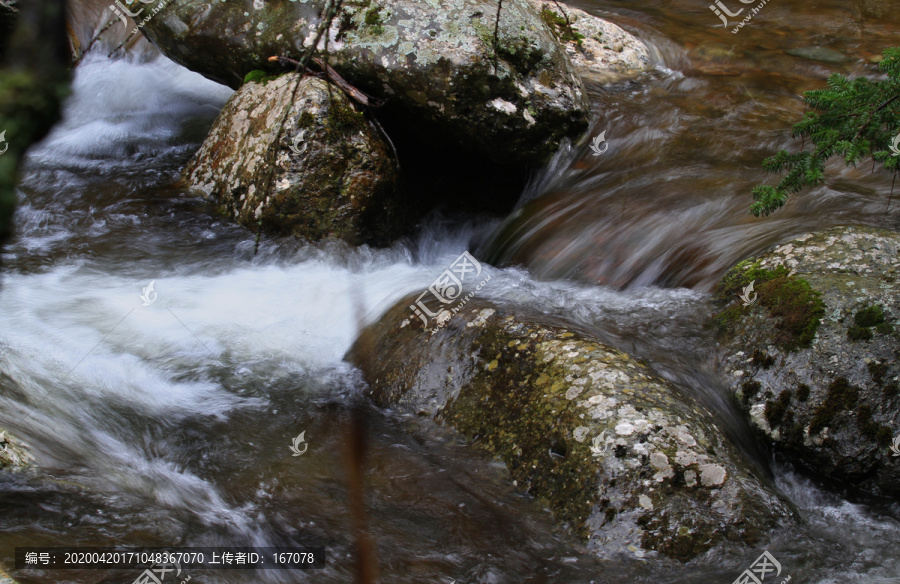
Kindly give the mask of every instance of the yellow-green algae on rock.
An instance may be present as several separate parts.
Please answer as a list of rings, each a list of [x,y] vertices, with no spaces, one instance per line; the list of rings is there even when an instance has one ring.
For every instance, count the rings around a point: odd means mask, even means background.
[[[454,427],[474,443],[502,459],[518,486],[544,501],[558,520],[584,539],[600,555],[651,550],[685,561],[728,539],[754,545],[782,520],[792,517],[792,509],[767,481],[762,480],[727,440],[708,411],[630,356],[566,327],[546,322],[546,317],[474,299],[442,328],[428,331],[410,309],[410,297],[396,304],[381,320],[364,331],[347,356],[362,369],[369,384],[368,393],[379,405],[430,416],[440,423]]]

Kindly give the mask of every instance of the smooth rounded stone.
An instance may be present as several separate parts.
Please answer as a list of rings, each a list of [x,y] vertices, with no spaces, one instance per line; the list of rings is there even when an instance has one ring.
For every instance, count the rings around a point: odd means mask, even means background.
[[[590,110],[583,84],[556,38],[527,0],[505,0],[502,7],[495,51],[494,35],[497,4],[494,0],[368,0],[344,3],[327,33],[329,62],[348,82],[402,110],[408,128],[425,125],[430,140],[448,140],[500,163],[541,164],[555,152],[563,138],[577,136],[587,130]],[[210,78],[237,89],[248,72],[269,67],[268,56],[298,57],[313,40],[325,2],[209,2],[205,0],[183,0],[169,3],[144,26],[143,33],[169,58]],[[327,42],[324,36],[317,49],[324,54]]]
[[[411,309],[415,295],[396,303],[378,322],[366,328],[345,358],[361,368],[369,385],[367,393],[380,406],[431,417],[440,424],[450,426],[503,461],[519,487],[537,497],[553,511],[557,521],[585,539],[596,554],[607,557],[622,553],[642,555],[652,550],[684,562],[727,540],[752,545],[765,540],[779,524],[794,522],[794,510],[729,443],[709,412],[630,356],[557,324],[546,323],[547,317],[473,298],[438,328],[427,329]]]
[[[580,9],[562,5],[563,15],[559,6],[551,0],[529,0],[550,28],[564,44],[566,52],[578,72],[584,79],[595,82],[606,83],[632,78],[653,68],[648,48],[640,39],[613,23],[592,15]],[[584,38],[570,38],[573,34],[567,30],[566,16],[573,31]]]
[[[0,429],[0,470],[19,470],[31,467],[34,463],[34,459],[28,452],[25,446],[7,431]]]
[[[732,387],[753,423],[784,456],[820,476],[843,482],[846,487],[896,497],[900,492],[900,461],[891,449],[892,437],[900,432],[900,339],[896,328],[900,310],[900,234],[864,227],[839,227],[798,237],[733,268],[719,284],[716,296],[730,303],[717,315],[725,356],[724,365]],[[754,279],[754,291],[745,296],[754,302],[746,307],[738,295]]]
[[[824,47],[803,47],[784,51],[789,55],[827,63],[838,64],[848,62],[852,60],[852,58],[836,50]]]
[[[343,92],[314,77],[304,77],[301,81],[278,144],[273,144],[299,75],[291,73],[264,82],[244,84],[227,102],[204,143],[182,173],[185,185],[218,202],[220,211],[251,229],[300,236],[313,240],[334,236],[352,243],[386,244],[400,233],[396,195],[397,167],[391,152],[376,128],[356,109]]]

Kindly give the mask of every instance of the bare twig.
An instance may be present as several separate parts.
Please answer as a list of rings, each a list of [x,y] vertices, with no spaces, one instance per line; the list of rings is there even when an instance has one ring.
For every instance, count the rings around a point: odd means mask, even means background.
[[[366,94],[345,80],[332,68],[320,58],[314,57],[310,60],[322,69],[324,76],[351,98],[358,103],[367,107],[378,107],[383,105],[383,100],[379,100]],[[299,65],[299,61],[287,57],[279,56],[268,57],[270,62],[276,61],[283,65],[291,65],[295,66]],[[317,74],[307,67],[306,74]]]
[[[315,38],[297,63],[295,72],[305,71],[325,31],[329,29],[342,3],[342,0],[332,0],[323,10],[321,20],[317,28]],[[280,119],[273,146],[276,154],[288,115],[292,112],[302,75],[295,82],[288,105]],[[273,186],[275,169],[274,156],[273,157],[273,164],[269,165],[269,175],[266,182],[267,192]],[[262,228],[262,213],[260,213],[254,251],[254,256],[258,251]]]
[[[113,54],[114,54],[121,48],[129,42],[133,38],[138,34],[133,30],[115,49],[108,54],[108,58],[111,58]]]
[[[72,65],[72,67],[77,66],[84,57],[90,50],[95,43],[100,39],[102,34],[107,31],[110,27],[120,21],[117,19],[111,20],[97,32],[85,49],[81,53],[75,60]]]
[[[503,0],[498,0],[498,7],[495,20],[495,27],[493,36],[494,52],[494,73],[497,74],[498,69],[499,47],[499,26],[500,16],[502,9],[502,4]]]

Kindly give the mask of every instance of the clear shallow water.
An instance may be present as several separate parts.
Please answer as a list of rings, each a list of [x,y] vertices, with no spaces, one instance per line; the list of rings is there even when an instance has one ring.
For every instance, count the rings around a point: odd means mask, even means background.
[[[25,439],[38,459],[42,474],[0,477],[0,557],[8,566],[16,545],[325,546],[332,561],[320,572],[200,572],[192,582],[352,582],[353,526],[348,508],[346,449],[350,408],[362,407],[366,424],[366,497],[368,522],[385,582],[626,582],[681,583],[732,582],[762,551],[736,548],[717,549],[686,566],[609,549],[602,560],[588,555],[534,502],[517,491],[501,466],[469,448],[453,432],[364,405],[359,374],[341,360],[362,323],[372,322],[400,297],[427,286],[461,251],[485,245],[497,223],[459,224],[432,218],[416,239],[383,251],[262,239],[256,255],[254,235],[212,215],[204,204],[168,187],[230,92],[163,60],[142,63],[87,61],[79,70],[65,122],[34,152],[22,189],[17,238],[6,247],[0,301],[0,423]],[[537,280],[523,269],[485,267],[493,276],[484,296],[509,300],[576,321],[610,343],[648,359],[660,373],[691,388],[712,407],[750,455],[769,462],[723,396],[710,337],[703,325],[706,297],[701,290],[631,286],[625,291],[588,283]],[[824,492],[786,467],[774,466],[777,483],[803,511],[806,522],[795,530],[773,534],[768,547],[795,582],[899,582],[900,509],[882,504],[855,504]],[[47,572],[15,572],[22,582],[132,582],[137,574],[111,571]],[[611,213],[624,231],[641,240],[664,220],[658,211],[630,214],[624,201]],[[662,108],[668,86],[692,82],[684,73],[663,72],[644,89],[647,103]],[[690,212],[712,227],[729,223],[723,207],[710,203]],[[304,430],[310,447],[303,457],[291,457],[290,440]],[[661,134],[672,120],[647,118],[646,140]],[[584,176],[598,187],[616,178],[594,168]],[[153,280],[157,298],[145,307],[139,294]],[[547,183],[558,184],[574,166],[565,161]],[[754,133],[752,123],[734,115],[735,132]],[[679,52],[666,44],[664,54],[677,66]],[[832,218],[809,219],[811,225],[828,224]]]

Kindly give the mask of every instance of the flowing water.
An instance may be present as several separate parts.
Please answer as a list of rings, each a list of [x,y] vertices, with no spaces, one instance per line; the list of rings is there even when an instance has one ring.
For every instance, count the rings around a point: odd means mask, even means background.
[[[798,528],[773,533],[765,545],[795,582],[900,583],[900,505],[832,495],[761,449],[727,399],[706,320],[709,286],[731,263],[794,234],[845,222],[899,227],[898,214],[888,204],[890,181],[867,170],[834,169],[838,179],[793,199],[786,210],[764,221],[746,216],[749,187],[764,179],[759,160],[791,142],[784,131],[803,111],[795,95],[820,83],[829,71],[864,72],[858,61],[834,65],[784,55],[784,49],[823,42],[856,57],[879,52],[897,32],[896,12],[867,23],[865,34],[854,36],[842,5],[771,1],[738,35],[723,30],[705,4],[652,0],[636,7],[626,2],[580,4],[596,12],[609,11],[652,43],[660,68],[641,82],[592,89],[598,132],[606,129],[611,148],[596,158],[582,145],[563,152],[531,185],[510,219],[459,224],[431,217],[416,238],[383,250],[262,238],[215,216],[205,204],[169,186],[231,92],[163,60],[90,58],[79,67],[64,121],[30,156],[17,215],[18,236],[4,249],[0,305],[0,424],[28,442],[42,472],[0,475],[0,561],[10,566],[15,546],[318,546],[326,549],[327,568],[315,571],[195,571],[191,582],[352,582],[354,537],[344,456],[351,409],[364,413],[366,510],[384,582],[544,583],[731,583],[762,551],[722,546],[686,565],[612,549],[592,557],[533,500],[517,491],[502,466],[470,448],[452,431],[365,404],[360,373],[341,360],[363,322],[372,322],[400,297],[425,287],[463,250],[472,249],[495,264],[482,296],[511,301],[573,320],[607,342],[648,360],[659,373],[693,391],[712,408],[749,455],[762,461],[804,517]],[[57,571],[20,570],[13,573],[23,583],[132,583],[137,573],[111,570]],[[293,457],[288,446],[302,431],[309,446],[304,456]],[[140,293],[152,280],[155,295],[145,304]]]

